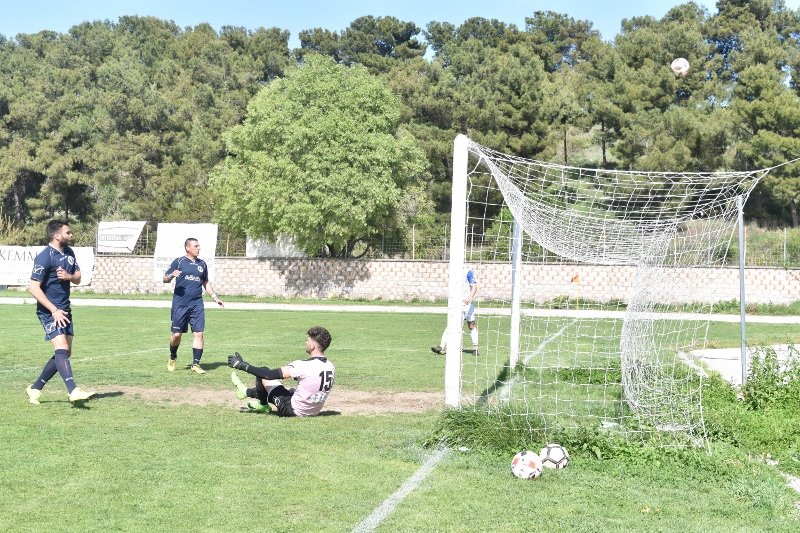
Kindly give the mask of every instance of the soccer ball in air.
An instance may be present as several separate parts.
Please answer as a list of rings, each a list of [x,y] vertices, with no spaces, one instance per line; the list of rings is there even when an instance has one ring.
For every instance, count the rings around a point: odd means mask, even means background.
[[[511,473],[516,477],[520,479],[536,479],[542,474],[542,462],[540,458],[535,452],[529,451],[520,451],[513,458],[511,466]]]
[[[690,67],[689,62],[684,58],[677,58],[672,61],[670,66],[672,71],[677,75],[681,76],[685,76],[688,72]]]
[[[569,462],[569,456],[567,450],[562,446],[558,444],[548,444],[543,448],[542,448],[539,455],[541,460],[542,466],[546,468],[557,469],[562,469],[568,466]]]

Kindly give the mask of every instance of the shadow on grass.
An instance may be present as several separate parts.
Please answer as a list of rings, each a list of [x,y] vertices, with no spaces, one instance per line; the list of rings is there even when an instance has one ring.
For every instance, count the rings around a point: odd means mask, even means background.
[[[201,362],[201,366],[206,370],[212,370],[221,367],[229,368],[227,364],[227,362],[212,362],[208,363],[204,362]]]
[[[104,398],[111,398],[121,396],[125,394],[124,392],[120,391],[110,391],[108,392],[98,393],[94,395],[91,399],[92,400]]]
[[[275,411],[264,412],[260,412],[249,409],[246,407],[240,407],[240,413],[247,413],[257,415],[271,415],[278,416]],[[326,411],[322,411],[316,416],[320,417],[337,416],[341,415],[341,412],[337,411],[330,410]],[[286,418],[299,418],[297,417],[283,417]]]
[[[77,409],[90,410],[91,408],[88,404],[99,399],[106,398],[111,398],[121,396],[125,394],[124,392],[120,391],[109,391],[111,392],[98,393],[86,400],[71,402],[72,407]]]
[[[480,394],[477,401],[478,404],[485,404],[488,400],[488,399],[495,391],[506,383],[511,373],[511,370],[508,365],[504,365],[493,383]]]

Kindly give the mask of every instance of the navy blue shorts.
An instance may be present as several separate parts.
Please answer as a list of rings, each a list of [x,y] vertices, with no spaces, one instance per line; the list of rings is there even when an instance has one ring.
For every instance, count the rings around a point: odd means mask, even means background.
[[[204,307],[202,303],[190,306],[173,306],[171,313],[171,331],[174,333],[186,333],[190,324],[193,332],[204,332],[205,320]]]
[[[48,341],[60,335],[74,336],[74,328],[73,319],[71,314],[71,310],[66,310],[65,313],[70,322],[65,327],[58,327],[51,313],[41,313],[37,311],[36,314],[44,329],[45,335],[45,340]]]

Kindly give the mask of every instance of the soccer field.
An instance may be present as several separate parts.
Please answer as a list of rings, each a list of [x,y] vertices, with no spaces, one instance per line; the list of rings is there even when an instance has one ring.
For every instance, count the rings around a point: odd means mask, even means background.
[[[444,326],[444,316],[418,314],[209,310],[203,364],[209,373],[199,376],[188,371],[190,336],[184,337],[176,373],[166,372],[169,310],[125,307],[75,308],[76,333],[72,366],[79,386],[103,392],[83,408],[71,407],[58,376],[45,389],[41,406],[29,405],[23,389],[34,380],[51,352],[30,305],[0,305],[0,399],[3,403],[0,490],[0,531],[351,531],[414,475],[433,451],[441,420],[444,359],[430,353]],[[793,500],[799,500],[776,471],[725,445],[719,445],[712,456],[691,452],[648,457],[626,454],[598,458],[591,450],[573,450],[573,462],[566,471],[548,473],[535,482],[520,482],[509,475],[510,456],[488,450],[452,450],[377,526],[377,531],[587,531],[795,531],[800,525]],[[324,416],[310,419],[280,419],[275,416],[239,412],[224,359],[235,350],[255,364],[277,366],[302,356],[306,328],[318,324],[329,328],[334,338],[328,354],[337,367],[336,384]],[[782,342],[793,334],[792,325],[752,325],[748,331],[753,339]],[[739,331],[730,324],[717,324],[709,330],[710,344],[736,346]]]

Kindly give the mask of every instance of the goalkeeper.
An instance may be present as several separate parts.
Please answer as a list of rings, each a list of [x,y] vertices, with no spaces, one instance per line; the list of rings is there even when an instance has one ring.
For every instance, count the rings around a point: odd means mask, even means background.
[[[230,376],[236,388],[236,395],[238,399],[252,398],[247,403],[248,409],[255,412],[268,412],[272,410],[270,404],[274,405],[279,416],[314,416],[320,413],[334,383],[335,369],[333,364],[324,354],[331,342],[331,336],[327,329],[319,326],[308,329],[305,348],[309,358],[302,360],[295,360],[280,368],[256,367],[243,360],[238,352],[228,357],[228,366],[235,369]],[[255,376],[255,387],[247,388],[239,378],[235,370],[241,370]],[[291,378],[298,382],[295,388],[287,389],[279,380]]]

